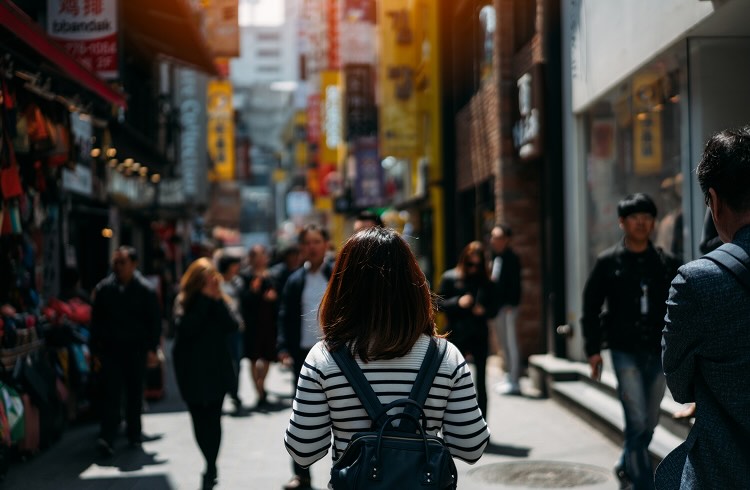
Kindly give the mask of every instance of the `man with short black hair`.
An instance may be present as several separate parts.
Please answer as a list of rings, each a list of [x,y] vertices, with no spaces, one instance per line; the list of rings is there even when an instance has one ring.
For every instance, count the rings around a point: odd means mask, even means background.
[[[659,489],[746,488],[750,485],[750,379],[747,375],[750,365],[750,284],[745,284],[750,278],[750,155],[750,127],[720,131],[709,139],[696,172],[699,183],[719,237],[724,244],[711,253],[680,268],[670,289],[662,343],[663,368],[669,388],[675,400],[683,403],[696,402],[695,422],[686,441],[666,457],[657,469],[656,484]]]
[[[147,360],[155,359],[162,333],[160,309],[155,289],[137,270],[138,256],[136,250],[129,246],[121,246],[114,253],[112,263],[113,272],[96,286],[93,296],[93,300],[90,344],[93,352],[101,361],[103,393],[100,436],[96,443],[102,455],[108,456],[114,453],[113,446],[120,422],[121,398],[124,390],[128,442],[132,448],[141,444],[141,415],[143,400],[144,382]]]
[[[653,472],[648,448],[658,421],[660,405],[665,389],[665,381],[661,370],[660,343],[669,285],[680,263],[676,259],[653,246],[649,238],[654,228],[657,209],[652,199],[642,192],[626,196],[618,205],[619,225],[624,235],[622,241],[600,254],[586,283],[583,294],[583,316],[581,320],[585,339],[585,348],[593,378],[598,379],[601,374],[602,364],[601,348],[608,347],[611,352],[613,366],[618,382],[618,394],[623,407],[625,420],[624,449],[615,469],[623,489],[632,483],[634,490],[653,489]],[[605,300],[607,307],[602,313]]]
[[[353,225],[354,234],[364,229],[377,226],[378,227],[382,227],[384,224],[380,216],[373,212],[368,210],[364,210],[359,213],[356,218]]]
[[[306,261],[303,266],[291,274],[285,284],[280,303],[278,326],[278,349],[280,362],[293,365],[295,374],[294,383],[295,388],[304,362],[310,350],[322,336],[322,331],[318,321],[318,308],[327,287],[334,265],[325,258],[329,243],[329,235],[326,229],[313,224],[304,227],[299,235],[298,241],[305,251]],[[283,488],[287,490],[299,490],[312,488],[309,468],[304,468],[293,461],[294,476]]]

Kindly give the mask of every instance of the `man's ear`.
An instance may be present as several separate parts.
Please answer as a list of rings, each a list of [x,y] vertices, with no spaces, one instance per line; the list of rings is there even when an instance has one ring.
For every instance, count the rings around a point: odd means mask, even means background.
[[[624,230],[624,218],[622,217],[618,217],[619,227],[620,229]]]
[[[708,190],[710,198],[709,203],[709,207],[711,210],[713,216],[717,217],[718,214],[723,212],[725,204],[718,196],[718,195],[713,187]]]

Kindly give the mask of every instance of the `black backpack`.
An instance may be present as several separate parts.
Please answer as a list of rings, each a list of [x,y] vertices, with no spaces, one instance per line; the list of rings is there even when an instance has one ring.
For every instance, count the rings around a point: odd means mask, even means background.
[[[423,407],[435,376],[442,362],[447,345],[444,341],[439,353],[436,340],[431,338],[426,355],[408,398],[396,400],[383,407],[347,347],[332,353],[334,359],[354,390],[372,421],[371,431],[354,434],[340,458],[332,465],[330,485],[335,490],[360,489],[455,489],[457,485],[457,471],[451,455],[441,438],[427,434],[427,422]],[[394,415],[387,415],[388,410],[403,405],[404,412]],[[395,420],[400,420],[398,427],[392,426]]]

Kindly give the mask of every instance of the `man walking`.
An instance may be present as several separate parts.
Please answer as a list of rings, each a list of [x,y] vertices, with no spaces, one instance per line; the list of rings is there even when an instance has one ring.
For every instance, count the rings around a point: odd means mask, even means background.
[[[490,247],[492,254],[490,278],[493,284],[496,303],[500,308],[494,322],[498,340],[502,344],[506,373],[506,379],[495,388],[501,394],[520,395],[521,361],[516,326],[521,295],[521,266],[519,256],[509,247],[512,234],[511,229],[506,225],[498,225],[492,229],[490,239]]]
[[[706,146],[696,173],[720,239],[725,244],[703,258],[691,262],[679,269],[670,289],[662,344],[664,373],[673,398],[681,403],[696,402],[695,422],[686,441],[667,456],[657,469],[656,484],[658,489],[747,488],[750,484],[750,379],[747,375],[750,365],[750,222],[750,126],[739,129],[722,131],[711,137]]]
[[[153,288],[137,270],[137,252],[132,246],[121,246],[114,252],[112,264],[113,272],[96,286],[92,311],[91,347],[101,362],[103,394],[100,436],[96,444],[103,456],[113,455],[113,446],[120,423],[121,395],[125,391],[125,409],[128,442],[133,447],[141,444],[141,418],[146,362],[155,358],[162,331],[160,310],[157,296]]]
[[[624,489],[631,482],[634,490],[653,489],[653,472],[648,450],[658,420],[660,403],[665,392],[665,381],[661,370],[660,353],[660,342],[669,284],[679,265],[678,261],[652,245],[650,235],[654,228],[657,209],[651,198],[642,192],[628,196],[618,203],[619,223],[624,235],[623,240],[599,255],[584,288],[582,325],[585,339],[585,347],[593,378],[600,378],[602,366],[601,349],[606,346],[611,350],[613,367],[618,381],[618,394],[623,407],[625,420],[625,442],[622,455],[614,469]],[[607,307],[602,315],[602,308],[606,299]]]
[[[318,341],[323,333],[318,322],[318,308],[325,291],[333,269],[332,264],[325,259],[329,244],[329,235],[325,229],[314,225],[307,225],[300,233],[298,242],[305,251],[306,263],[290,275],[283,290],[280,306],[278,328],[278,343],[279,360],[286,364],[291,363],[295,373],[294,386],[296,387],[302,366],[310,350]],[[293,461],[294,477],[284,486],[284,490],[311,489],[310,468],[304,468]]]

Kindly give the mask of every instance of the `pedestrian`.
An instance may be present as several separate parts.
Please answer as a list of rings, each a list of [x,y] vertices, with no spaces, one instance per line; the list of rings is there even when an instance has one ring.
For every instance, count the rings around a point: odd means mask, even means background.
[[[381,227],[385,225],[384,224],[381,218],[378,214],[368,210],[364,210],[359,213],[355,219],[353,226],[353,232],[356,233],[363,229],[375,226]]]
[[[682,403],[695,402],[695,422],[685,442],[667,456],[657,469],[656,482],[658,489],[747,488],[750,484],[750,379],[747,374],[750,363],[750,287],[723,266],[702,257],[680,268],[670,289],[662,343],[663,367],[667,382],[674,399]],[[750,127],[722,131],[710,137],[696,171],[697,177],[720,239],[725,243],[712,256],[728,252],[739,257],[744,264],[744,273],[748,276],[750,245]]]
[[[279,253],[281,260],[269,268],[270,275],[278,292],[282,291],[290,275],[302,265],[302,258],[300,248],[297,244],[291,244],[282,248]]]
[[[493,285],[496,307],[500,309],[493,323],[498,340],[502,345],[506,375],[504,381],[494,387],[499,394],[515,395],[521,395],[520,382],[522,368],[517,329],[518,309],[521,297],[521,265],[519,257],[512,249],[510,245],[512,234],[511,228],[506,225],[498,225],[492,228],[490,239],[490,248],[492,255],[490,278]]]
[[[98,358],[101,364],[102,407],[100,431],[97,446],[102,455],[109,456],[114,453],[114,442],[120,425],[123,390],[125,398],[125,416],[128,442],[131,447],[139,447],[142,441],[142,431],[141,416],[146,368],[147,362],[154,363],[157,359],[156,351],[160,344],[162,331],[160,309],[156,292],[152,286],[137,269],[138,255],[133,247],[122,245],[115,250],[112,261],[112,272],[96,286],[93,297],[90,346],[93,354]]]
[[[372,421],[330,353],[342,347],[351,352],[382,404],[408,397],[431,339],[436,337],[434,304],[428,283],[407,243],[393,230],[373,226],[354,235],[342,247],[320,309],[323,337],[308,354],[301,374],[285,439],[286,448],[298,464],[307,467],[324,456],[333,443],[332,460],[337,461],[354,433],[370,430]],[[480,411],[468,367],[459,350],[448,341],[446,353],[425,403],[429,434],[435,435],[440,431],[452,455],[471,464],[480,458],[489,440],[489,431]],[[403,408],[398,408],[388,414],[399,413]]]
[[[584,287],[582,324],[585,341],[585,348],[593,378],[599,379],[602,369],[601,348],[610,348],[613,366],[618,383],[618,394],[623,407],[625,420],[625,439],[623,452],[615,467],[615,472],[623,488],[632,483],[634,490],[653,489],[653,472],[648,448],[658,421],[660,406],[665,390],[665,381],[661,370],[660,353],[660,342],[669,284],[680,262],[651,243],[650,236],[654,228],[657,209],[652,199],[647,194],[637,193],[623,198],[618,205],[619,224],[623,232],[622,240],[599,255]],[[606,300],[607,309],[601,313]]]
[[[221,291],[221,276],[208,258],[199,258],[189,266],[182,278],[176,304],[175,320],[176,328],[173,356],[176,379],[181,396],[188,406],[195,438],[205,460],[205,470],[202,476],[202,489],[212,489],[218,480],[216,462],[221,441],[221,419],[224,396],[231,388],[236,375],[233,366],[227,338],[238,329],[238,321],[231,311],[228,298]]]
[[[318,319],[318,309],[332,272],[333,264],[326,258],[329,242],[328,230],[312,224],[304,227],[298,236],[307,260],[302,267],[290,275],[284,288],[280,304],[277,343],[279,360],[286,365],[291,365],[294,370],[296,387],[305,358],[323,334]],[[284,486],[284,490],[305,489],[312,488],[309,468],[302,466],[293,460],[294,477]]]
[[[485,247],[480,241],[473,241],[463,248],[456,267],[445,272],[441,277],[437,302],[439,309],[446,314],[448,338],[468,360],[472,359],[475,365],[475,384],[479,407],[483,415],[487,417],[486,366],[489,348],[489,339],[488,320],[497,312],[493,297],[493,287],[489,279],[486,264]]]
[[[276,359],[277,321],[278,309],[278,294],[271,276],[268,270],[269,257],[265,247],[261,245],[254,245],[248,254],[251,273],[244,278],[245,285],[241,295],[242,313],[243,319],[246,325],[245,338],[245,349],[244,356],[250,360],[250,374],[257,396],[257,407],[263,407],[267,401],[267,394],[265,390],[265,381],[271,362]]]
[[[238,322],[238,330],[228,336],[229,348],[234,368],[235,376],[229,394],[232,400],[234,411],[237,416],[243,411],[242,401],[239,395],[239,384],[240,362],[244,353],[244,341],[245,323],[241,314],[241,293],[244,288],[244,281],[239,275],[241,263],[241,258],[224,249],[220,252],[217,262],[217,268],[222,277],[221,286],[222,292],[228,300],[228,304],[233,315]]]

